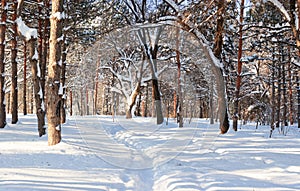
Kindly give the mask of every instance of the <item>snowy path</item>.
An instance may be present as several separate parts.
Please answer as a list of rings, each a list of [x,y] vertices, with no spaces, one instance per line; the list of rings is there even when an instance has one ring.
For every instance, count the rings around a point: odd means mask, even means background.
[[[103,116],[75,117],[70,118],[63,128],[63,142],[53,147],[48,147],[46,137],[38,138],[35,126],[35,115],[20,116],[20,123],[0,130],[0,190],[35,190],[39,191],[50,190],[95,190],[121,191],[126,190],[141,191],[198,191],[206,190],[210,191],[229,190],[268,190],[273,191],[300,190],[300,130],[291,126],[286,137],[275,131],[274,138],[268,139],[269,129],[261,126],[257,131],[253,125],[244,126],[237,132],[230,132],[225,135],[218,135],[218,129],[216,125],[210,126],[207,120],[191,123],[189,127],[177,128],[173,121],[169,125],[155,126],[150,119],[141,119],[125,120],[118,118],[116,122],[112,122],[112,118]]]

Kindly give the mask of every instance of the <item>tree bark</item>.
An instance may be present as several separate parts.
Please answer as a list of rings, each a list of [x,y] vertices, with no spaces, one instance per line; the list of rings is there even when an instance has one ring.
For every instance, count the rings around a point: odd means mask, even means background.
[[[6,0],[1,0],[1,7],[2,11],[1,15],[0,32],[0,128],[4,128],[6,125],[6,113],[5,108],[5,89],[4,91],[5,85],[5,64],[4,60],[5,54],[5,39],[6,27],[7,11],[7,7]]]
[[[28,42],[24,41],[24,64],[23,68],[24,66],[23,75],[23,114],[26,115],[27,115],[27,43]]]
[[[240,7],[240,17],[239,22],[240,20],[239,29],[239,35],[238,54],[238,60],[237,73],[236,86],[234,103],[234,107],[233,126],[233,130],[236,131],[237,131],[238,121],[240,115],[239,112],[239,104],[240,90],[242,78],[241,76],[242,68],[242,61],[241,61],[243,49],[243,23],[244,5],[244,0],[241,0]]]
[[[218,109],[219,113],[220,125],[221,134],[223,134],[227,132],[229,128],[229,122],[227,110],[227,102],[225,92],[225,81],[223,75],[222,69],[217,67],[213,63],[212,67],[212,71],[216,77],[216,82],[218,93]],[[218,1],[217,27],[215,38],[214,48],[213,51],[215,56],[219,59],[221,58],[222,49],[223,43],[224,20],[225,8],[225,0],[222,0]]]
[[[130,102],[128,104],[128,108],[126,112],[126,118],[129,119],[127,118],[132,118],[132,109],[135,104],[137,96],[139,95],[141,87],[141,83],[139,81],[136,85],[136,86],[130,97],[130,101],[129,99]]]
[[[146,56],[150,66],[152,78],[152,90],[154,101],[155,108],[156,112],[157,124],[159,124],[163,123],[163,117],[161,101],[157,74],[156,76],[157,70],[157,60],[158,44],[160,37],[161,33],[163,29],[160,25],[159,27],[156,34],[155,41],[153,47],[149,47],[147,44],[146,39],[146,31],[144,30],[148,30],[150,29],[145,29],[143,28],[138,31],[138,35],[142,43],[143,49],[144,52]]]
[[[294,108],[293,101],[293,86],[292,81],[293,77],[292,73],[291,58],[291,54],[290,47],[288,47],[288,90],[289,106],[289,119],[290,125],[293,125],[294,123],[293,114],[294,116],[294,111],[293,106]]]
[[[61,69],[61,74],[60,85],[61,85],[63,90],[62,94],[61,113],[61,124],[64,124],[66,121],[66,112],[65,107],[67,95],[66,97],[66,89],[65,85],[66,79],[66,65],[67,49],[67,45],[65,41],[66,39],[66,34],[64,34],[63,40],[62,51],[62,55],[61,60],[62,64]]]
[[[63,0],[58,0],[56,1],[52,1],[52,13],[50,19],[51,26],[50,29],[50,39],[49,62],[48,68],[47,91],[47,108],[48,130],[48,145],[54,145],[58,144],[61,140],[61,130],[60,119],[61,115],[60,111],[61,103],[61,96],[59,95],[60,81],[61,66],[59,65],[61,58],[61,44],[58,40],[62,35],[62,27],[63,22],[62,18],[63,6]]]
[[[73,114],[73,93],[72,89],[69,90],[70,98],[70,116],[74,115]]]
[[[178,27],[176,30],[176,53],[177,71],[177,89],[179,100],[177,107],[177,122],[179,123],[179,127],[183,127],[183,99],[181,83],[181,68],[180,53],[180,49],[179,51],[180,45],[180,32]]]
[[[11,123],[15,125],[18,121],[18,97],[17,74],[18,71],[17,64],[17,23],[15,22],[17,18],[17,11],[18,1],[16,0],[14,0],[12,6],[13,6],[13,10],[12,21],[13,22],[12,29],[13,33],[11,41],[11,63],[12,67],[11,74],[11,82],[12,80],[11,89],[11,107],[12,119]]]
[[[45,10],[45,18],[43,24],[44,24],[43,41],[43,45],[42,49],[43,53],[42,55],[41,70],[41,78],[40,76],[41,82],[41,87],[43,94],[44,95],[45,95],[46,89],[45,83],[46,79],[46,70],[48,54],[49,44],[49,33],[50,35],[49,27],[50,23],[49,18],[49,13],[50,5],[49,0],[44,0]],[[46,105],[45,105],[46,107],[48,106]],[[45,108],[46,110],[48,109],[46,108]]]
[[[99,78],[99,72],[100,62],[100,58],[98,58],[96,72],[95,82],[94,91],[94,102],[93,115],[96,115],[97,113],[97,108],[98,104],[97,106],[98,94]]]
[[[36,48],[36,39],[32,39],[28,41],[29,54],[29,58],[31,65],[31,69],[33,82],[34,94],[35,103],[36,113],[38,121],[38,129],[39,135],[40,137],[46,134],[45,130],[44,126],[45,124],[45,112],[43,98],[44,97],[41,89],[40,76],[40,71],[37,59],[35,57],[34,59]]]
[[[275,48],[273,48],[273,63],[271,67],[272,67],[271,72],[271,84],[272,90],[271,99],[271,103],[270,103],[272,108],[271,113],[271,124],[270,137],[269,135],[270,139],[275,128],[275,69],[276,65],[275,62]]]

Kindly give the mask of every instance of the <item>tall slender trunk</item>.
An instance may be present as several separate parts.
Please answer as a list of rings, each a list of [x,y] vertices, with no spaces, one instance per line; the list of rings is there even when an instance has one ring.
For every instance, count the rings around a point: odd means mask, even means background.
[[[180,52],[180,32],[178,27],[176,30],[176,53],[177,71],[177,90],[179,98],[179,101],[177,107],[177,122],[179,123],[179,127],[183,127],[183,99],[181,83],[181,69]]]
[[[61,72],[61,77],[60,81],[62,88],[63,92],[62,93],[62,97],[61,102],[62,100],[61,107],[61,124],[64,124],[66,121],[66,113],[65,106],[67,97],[66,94],[66,89],[65,85],[66,79],[66,65],[67,49],[67,45],[65,41],[66,41],[66,34],[64,31],[63,39],[62,52],[61,63],[62,61]]]
[[[69,91],[69,95],[70,99],[69,97],[70,101],[70,107],[69,105],[70,109],[70,116],[74,115],[73,114],[73,92],[71,88]]]
[[[58,40],[62,35],[63,21],[61,17],[53,16],[55,15],[62,14],[63,10],[63,0],[58,0],[56,1],[52,1],[52,11],[50,33],[50,40],[49,63],[48,67],[47,90],[47,108],[48,130],[48,145],[53,145],[58,144],[61,140],[61,128],[60,121],[61,113],[60,115],[61,100],[61,96],[59,95],[60,83],[61,66],[58,64],[61,59],[61,44]]]
[[[271,103],[270,103],[272,108],[271,111],[271,123],[270,126],[271,124],[270,137],[269,135],[270,139],[275,128],[275,73],[276,69],[275,71],[276,66],[275,59],[275,49],[273,46],[272,66],[271,67],[271,83],[270,81],[272,90],[271,99]]]
[[[281,115],[281,77],[282,79],[281,73],[282,75],[281,67],[281,63],[278,63],[277,69],[278,71],[277,82],[278,86],[277,95],[277,100],[276,115],[277,113],[276,118],[276,127],[278,128],[280,127]]]
[[[297,123],[298,121],[298,128],[300,128],[300,79],[299,74],[300,76],[300,71],[298,68],[298,74],[296,79],[297,81],[297,96],[298,108],[298,112],[297,116],[298,114],[297,118],[298,117]]]
[[[28,42],[24,41],[24,57],[23,55],[24,59],[24,64],[23,68],[24,66],[23,73],[23,114],[26,115],[27,115],[27,43]]]
[[[42,48],[43,54],[42,53],[41,71],[41,75],[40,79],[41,83],[41,88],[44,96],[46,95],[46,88],[45,84],[46,80],[46,74],[48,54],[49,45],[50,27],[50,22],[49,18],[50,12],[49,14],[50,5],[49,0],[44,0],[45,12],[43,26],[43,44]],[[47,110],[47,105],[45,105],[45,110]],[[46,104],[46,97],[44,97],[44,98]]]
[[[174,91],[173,98],[173,117],[176,118],[177,116],[177,93],[178,92]]]
[[[242,60],[241,62],[242,55],[243,49],[242,51],[243,45],[243,23],[244,5],[244,0],[241,0],[240,7],[240,17],[239,32],[238,57],[237,77],[236,82],[236,86],[234,104],[234,110],[233,123],[233,127],[234,131],[238,131],[237,130],[239,115],[239,104],[240,90],[242,78],[241,76],[242,68]]]
[[[31,68],[33,83],[34,93],[35,103],[36,113],[38,121],[38,129],[39,135],[40,137],[46,134],[45,130],[44,126],[45,124],[45,110],[44,106],[43,97],[44,97],[42,92],[40,80],[40,70],[37,59],[33,56],[35,56],[36,46],[36,39],[32,39],[28,41],[29,55],[29,59],[31,64]]]
[[[5,85],[5,64],[4,60],[5,52],[5,41],[6,25],[7,13],[7,9],[6,0],[1,0],[1,7],[2,11],[1,15],[0,32],[0,128],[4,128],[6,126],[6,122],[5,99],[5,89],[4,91]]]
[[[86,115],[89,115],[89,94],[87,86],[85,86],[86,94],[85,98],[86,96],[85,102],[86,100]]]
[[[282,132],[285,133],[284,131],[285,131],[284,127],[288,125],[287,122],[287,96],[286,89],[287,91],[286,87],[287,89],[286,82],[286,77],[285,64],[287,63],[285,59],[285,54],[286,54],[283,50],[282,59],[282,81],[283,91],[282,89],[283,95],[283,108],[282,125]]]
[[[98,58],[96,72],[95,82],[94,91],[94,104],[93,111],[93,115],[96,115],[97,113],[97,106],[98,94],[99,78],[99,72],[100,62],[100,58]]]
[[[12,28],[13,33],[11,41],[11,65],[12,63],[11,78],[12,83],[11,86],[11,107],[12,119],[11,123],[15,125],[18,121],[18,97],[17,74],[18,71],[17,64],[17,23],[15,22],[17,18],[17,9],[18,1],[16,0],[14,0],[12,5],[13,9],[12,20],[13,23]]]
[[[288,47],[288,90],[289,106],[289,119],[290,125],[293,125],[294,121],[293,117],[294,113],[294,111],[293,106],[294,108],[293,101],[293,86],[292,81],[293,77],[292,73],[291,56],[290,47]]]
[[[210,113],[210,124],[214,124],[214,111],[213,98],[214,100],[213,96],[214,98],[213,82],[211,81],[210,86],[210,92],[209,99],[209,103],[210,111],[209,109]],[[213,79],[213,77],[211,77],[211,79],[212,81]]]

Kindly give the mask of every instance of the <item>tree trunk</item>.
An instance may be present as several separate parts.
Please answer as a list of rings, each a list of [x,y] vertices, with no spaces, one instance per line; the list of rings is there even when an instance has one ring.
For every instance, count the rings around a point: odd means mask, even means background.
[[[70,109],[70,116],[74,115],[73,114],[73,98],[72,93],[73,95],[71,88],[69,91],[70,96],[69,100],[70,98],[70,107],[69,105]]]
[[[139,81],[136,85],[136,86],[130,97],[130,101],[129,99],[130,102],[128,104],[128,108],[126,112],[126,118],[129,119],[127,118],[132,118],[132,109],[135,104],[137,96],[139,95],[140,91],[141,87],[140,89],[141,84]]]
[[[239,112],[239,104],[240,90],[242,78],[241,76],[242,68],[242,61],[241,61],[243,49],[243,23],[244,5],[244,0],[241,0],[240,7],[240,19],[239,32],[238,57],[237,75],[236,84],[235,96],[234,103],[234,107],[233,126],[233,130],[236,131],[237,131],[238,121],[240,115]]]
[[[24,41],[24,62],[23,79],[23,114],[26,115],[27,115],[27,43],[28,42]]]
[[[86,94],[85,98],[87,99],[85,99],[86,103],[86,115],[89,115],[89,94],[87,86],[85,86]]]
[[[61,57],[61,44],[58,40],[62,35],[62,27],[63,20],[59,17],[54,15],[62,14],[63,10],[63,0],[59,0],[55,1],[52,1],[52,13],[50,18],[51,22],[50,33],[50,40],[49,63],[48,68],[47,91],[47,108],[48,130],[48,145],[53,145],[58,144],[61,140],[61,130],[60,119],[61,115],[60,111],[61,105],[61,96],[59,95],[61,66],[59,64]]]
[[[34,58],[35,55],[36,39],[32,39],[28,42],[29,48],[29,58],[31,65],[32,77],[33,81],[34,93],[35,103],[36,113],[38,121],[38,129],[39,135],[40,137],[44,135],[45,135],[45,130],[44,126],[45,124],[45,112],[43,98],[40,81],[40,69],[38,68],[39,66],[37,62],[36,58]]]
[[[271,124],[270,137],[269,135],[270,139],[275,128],[275,50],[273,47],[273,63],[271,67],[272,67],[271,74],[271,85],[272,89],[271,100],[271,105],[272,109],[271,114]]]
[[[18,121],[18,98],[17,75],[18,70],[17,67],[17,24],[15,21],[17,18],[17,11],[18,1],[16,0],[14,0],[12,6],[13,6],[13,10],[12,21],[13,22],[12,29],[13,33],[11,41],[11,63],[12,67],[11,74],[11,82],[12,80],[11,89],[11,107],[12,119],[11,123],[15,125]]]
[[[225,81],[223,75],[222,69],[213,64],[212,66],[212,70],[216,78],[216,83],[218,94],[218,107],[220,123],[220,129],[222,134],[226,133],[228,131],[229,127],[229,122],[227,110],[227,102],[225,92]],[[224,20],[225,6],[225,0],[221,0],[217,2],[218,6],[217,28],[215,38],[214,49],[213,51],[215,56],[219,59],[221,58],[222,49],[223,43]]]
[[[277,63],[279,64],[277,67],[278,72],[277,81],[278,85],[277,96],[277,101],[276,114],[277,112],[276,119],[276,127],[278,128],[280,127],[281,115],[281,72],[282,74],[281,67],[281,63]]]
[[[180,53],[180,49],[179,51],[180,45],[180,32],[178,27],[176,30],[176,53],[177,71],[177,90],[179,98],[179,101],[177,107],[177,122],[179,123],[179,127],[183,127],[183,99],[181,83],[181,68]]]
[[[46,90],[45,84],[46,78],[46,70],[48,54],[49,42],[49,36],[50,30],[49,32],[50,24],[49,18],[50,12],[49,14],[50,5],[49,0],[44,0],[45,10],[44,22],[43,43],[42,51],[43,51],[42,57],[41,68],[41,78],[40,76],[41,82],[41,87],[43,94],[43,95],[47,95],[45,94]],[[47,109],[46,107],[45,109]]]
[[[96,115],[97,113],[97,106],[98,94],[99,78],[99,73],[100,61],[100,57],[97,62],[96,75],[95,79],[94,94],[94,102],[93,115]]]
[[[163,29],[160,25],[156,32],[155,41],[152,48],[147,45],[146,38],[146,31],[144,30],[150,30],[148,29],[141,29],[138,31],[138,35],[141,40],[143,48],[143,50],[148,60],[150,66],[152,78],[152,90],[154,101],[155,108],[156,112],[157,124],[159,124],[163,123],[163,117],[161,100],[160,95],[159,87],[158,83],[158,79],[156,75],[157,71],[157,61],[158,43],[160,38],[161,32],[162,34]]]
[[[62,87],[63,93],[62,91],[62,95],[61,111],[61,124],[64,124],[66,121],[66,113],[65,106],[67,97],[66,94],[66,89],[65,85],[66,77],[66,66],[67,48],[67,44],[65,42],[66,38],[66,34],[64,34],[63,40],[62,51],[62,55],[61,60],[62,64],[61,69],[61,77],[60,82]]]
[[[298,74],[296,79],[297,81],[297,96],[298,108],[298,112],[297,116],[298,120],[297,119],[298,124],[298,128],[300,128],[300,76],[299,78],[300,72],[298,68]]]
[[[214,95],[213,87],[213,83],[211,80],[210,89],[209,101],[210,113],[210,124],[214,124],[214,108],[213,101],[214,97],[213,99]],[[211,79],[212,80],[213,80],[212,76]]]
[[[4,60],[5,54],[5,41],[6,25],[7,13],[7,9],[6,0],[1,0],[1,7],[2,11],[1,15],[0,32],[0,128],[4,128],[6,125],[6,120],[5,101],[5,75],[4,77],[5,69],[5,64]]]
[[[290,47],[288,47],[288,91],[289,107],[289,117],[290,125],[293,125],[294,121],[293,116],[294,115],[294,111],[293,106],[294,108],[293,101],[293,88],[292,79],[293,79],[291,63],[291,56]]]
[[[287,123],[287,98],[286,87],[287,89],[286,82],[286,78],[285,74],[286,76],[285,65],[286,64],[285,55],[286,54],[283,50],[282,52],[282,81],[283,91],[282,89],[283,95],[283,110],[282,123],[281,128],[283,133],[286,133],[284,132],[285,130],[285,126],[289,125]]]

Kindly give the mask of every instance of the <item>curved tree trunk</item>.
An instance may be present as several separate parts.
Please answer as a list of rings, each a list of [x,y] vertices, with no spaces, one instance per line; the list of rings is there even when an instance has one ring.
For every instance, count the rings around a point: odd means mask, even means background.
[[[5,89],[4,91],[5,85],[5,75],[4,77],[5,69],[5,64],[4,60],[5,52],[5,39],[6,27],[7,11],[6,0],[2,0],[1,3],[2,14],[1,14],[0,33],[0,128],[4,128],[6,125],[6,120],[5,101]]]
[[[213,64],[212,70],[216,78],[216,82],[218,94],[218,107],[220,123],[220,129],[222,134],[226,133],[228,131],[229,127],[229,122],[227,108],[227,104],[225,86],[225,81],[223,75],[222,69]],[[218,2],[217,27],[215,38],[214,50],[214,54],[219,60],[221,57],[223,42],[224,20],[225,8],[225,0],[219,0]]]
[[[139,95],[141,87],[141,83],[139,82],[138,82],[135,88],[130,97],[130,101],[129,99],[130,102],[128,104],[128,108],[126,112],[126,117],[127,119],[132,118],[132,109],[135,104],[137,96]]]

